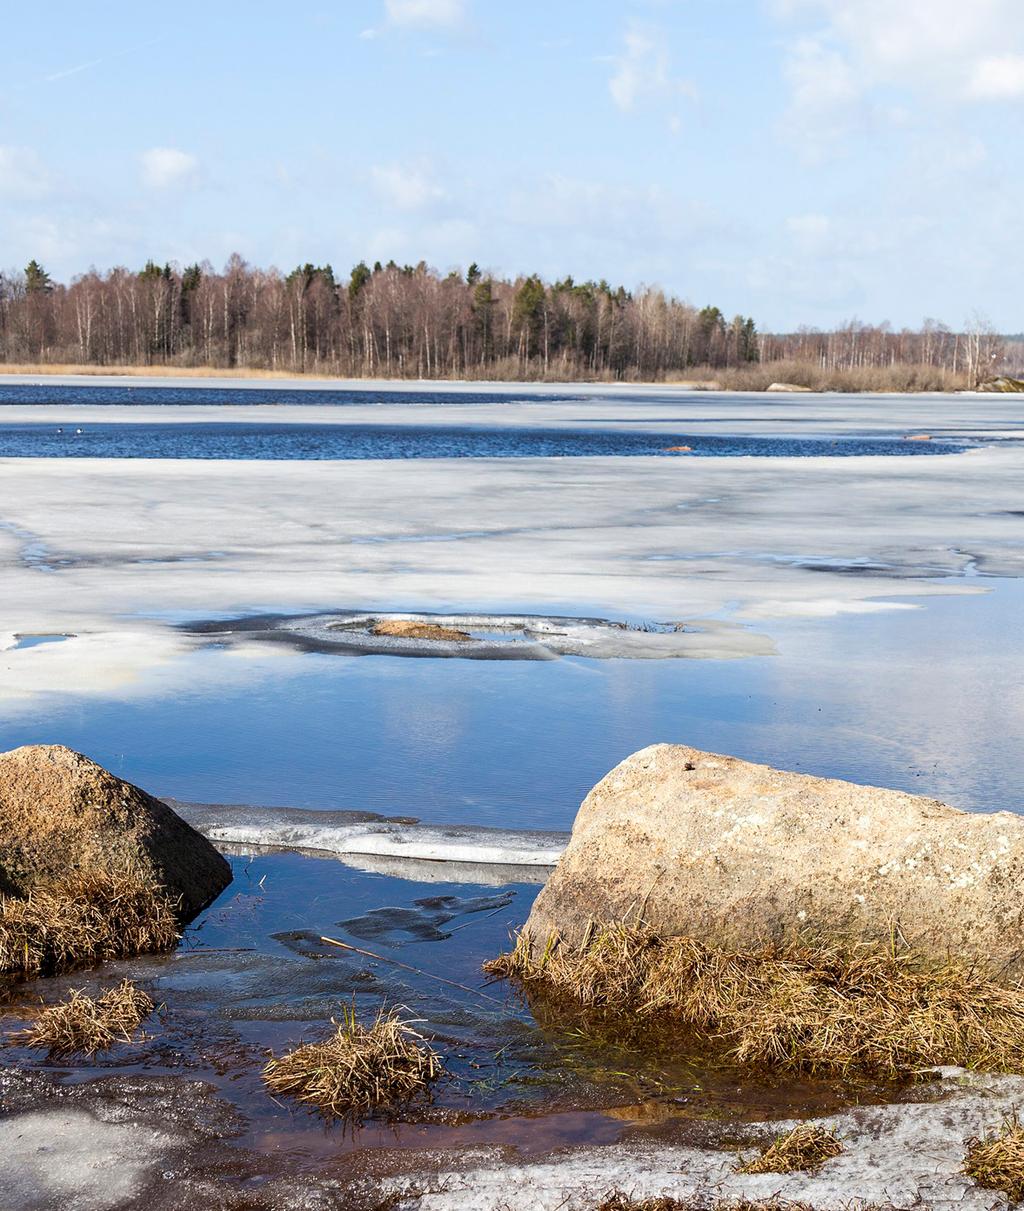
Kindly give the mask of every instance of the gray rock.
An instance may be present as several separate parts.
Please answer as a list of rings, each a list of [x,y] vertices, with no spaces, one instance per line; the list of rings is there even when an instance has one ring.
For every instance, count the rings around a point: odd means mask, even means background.
[[[579,938],[591,920],[637,920],[666,935],[688,934],[719,946],[744,947],[796,939],[889,941],[893,927],[921,955],[939,960],[951,955],[1007,980],[1024,974],[1024,818],[1008,812],[970,814],[930,799],[901,792],[787,772],[682,746],[662,744],[643,749],[617,766],[591,791],[580,808],[566,853],[536,901],[525,930],[534,941],[544,942],[552,931],[571,941]]]

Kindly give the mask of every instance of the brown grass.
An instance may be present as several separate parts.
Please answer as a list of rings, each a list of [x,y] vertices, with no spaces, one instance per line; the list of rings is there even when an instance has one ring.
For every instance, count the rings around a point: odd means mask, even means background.
[[[66,1055],[74,1053],[94,1054],[119,1042],[131,1042],[133,1033],[154,1008],[153,999],[125,978],[121,984],[94,999],[80,990],[72,990],[67,999],[44,1009],[32,1027],[12,1036],[12,1041],[31,1047],[45,1048],[51,1055]]]
[[[459,642],[471,642],[472,638],[467,632],[433,623],[404,619],[383,619],[374,623],[371,629],[373,635],[414,639]]]
[[[904,1077],[923,1067],[946,1064],[992,1070],[1024,1070],[1024,987],[1005,987],[953,962],[931,967],[912,954],[881,947],[776,946],[744,951],[719,951],[689,937],[661,938],[641,928],[614,924],[590,929],[582,945],[573,948],[551,939],[542,954],[520,935],[512,951],[484,965],[490,975],[514,980],[528,992],[591,1013],[657,1019],[684,1026],[740,1063],[825,1074],[863,1073],[881,1077]]]
[[[1004,1192],[1012,1203],[1024,1201],[1024,1127],[1015,1116],[1008,1120],[996,1131],[968,1140],[963,1173],[974,1180],[979,1186]]]
[[[396,1010],[381,1010],[369,1028],[358,1022],[354,1008],[346,1009],[332,1036],[322,1042],[306,1044],[267,1063],[262,1076],[272,1094],[292,1097],[321,1111],[326,1116],[341,1117],[401,1104],[429,1094],[431,1084],[445,1072],[439,1056],[408,1023],[401,1020]]]
[[[832,370],[820,367],[815,361],[781,360],[727,368],[696,367],[677,377],[713,380],[713,386],[721,390],[764,391],[773,382],[788,383],[816,391],[869,392],[957,391],[969,386],[967,375],[924,364],[902,364],[878,367],[860,367]]]
[[[634,374],[620,378],[609,371],[582,376],[582,381],[625,382],[655,381],[692,390],[764,391],[771,382],[789,382],[815,391],[876,392],[957,391],[969,386],[967,375],[928,365],[904,364],[890,366],[827,370],[812,361],[787,360],[752,364],[730,368],[697,366],[669,373],[656,380],[639,380]],[[46,376],[51,375],[242,379],[342,379],[348,381],[377,381],[388,377],[381,374],[368,379],[337,369],[312,370],[248,367],[184,366],[173,363],[146,365],[107,365],[72,363],[11,363],[0,363],[0,375]],[[458,381],[518,382],[524,381],[573,382],[581,380],[579,367],[555,365],[544,375],[541,363],[524,364],[514,357],[476,368],[472,375],[433,382]],[[403,381],[402,376],[392,376],[393,381]],[[416,379],[417,375],[410,373],[405,379]]]
[[[137,875],[128,873],[119,875],[82,876],[32,892],[27,898],[0,895],[0,974],[24,978],[56,974],[106,960],[171,949],[179,939],[176,903],[163,889]]]
[[[787,1133],[778,1136],[767,1145],[758,1156],[740,1166],[738,1172],[747,1174],[809,1172],[816,1170],[827,1161],[841,1154],[844,1148],[834,1131],[809,1123],[801,1123]]]

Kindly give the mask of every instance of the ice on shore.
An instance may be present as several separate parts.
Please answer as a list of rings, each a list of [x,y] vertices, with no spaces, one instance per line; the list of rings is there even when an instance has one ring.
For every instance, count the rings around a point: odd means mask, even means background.
[[[852,1206],[925,1207],[938,1211],[989,1211],[998,1202],[992,1191],[981,1190],[961,1173],[967,1138],[999,1125],[1024,1096],[1024,1079],[1008,1076],[980,1076],[947,1069],[941,1098],[861,1107],[818,1121],[837,1130],[845,1151],[813,1173],[746,1175],[735,1172],[740,1160],[795,1122],[753,1123],[747,1131],[732,1124],[729,1143],[721,1146],[636,1144],[566,1150],[531,1163],[511,1162],[497,1150],[482,1153],[462,1169],[454,1167],[449,1153],[438,1165],[389,1183],[402,1211],[503,1211],[512,1205],[538,1211],[590,1211],[602,1197],[617,1189],[635,1200],[669,1197],[701,1207],[743,1199],[806,1205],[818,1211],[842,1211]],[[749,1137],[749,1146],[738,1149],[734,1140],[741,1133]]]
[[[463,864],[470,867],[489,866],[551,868],[556,864],[568,840],[567,832],[502,829],[471,825],[425,825],[408,818],[391,818],[364,812],[314,811],[304,809],[192,804],[169,800],[173,809],[214,843],[317,851],[347,858],[371,857],[404,861]]]

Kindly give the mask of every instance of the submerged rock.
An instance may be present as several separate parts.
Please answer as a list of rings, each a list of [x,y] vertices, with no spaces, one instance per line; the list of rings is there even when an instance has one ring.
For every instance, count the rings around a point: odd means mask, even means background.
[[[678,745],[659,744],[639,751],[611,771],[587,796],[576,818],[568,849],[535,903],[525,933],[542,946],[553,932],[577,943],[593,921],[640,921],[661,935],[691,935],[707,944],[739,948],[797,940],[841,942],[901,940],[926,959],[957,958],[1003,980],[1024,975],[1024,818],[1008,812],[970,814],[922,796],[788,772]]]
[[[166,805],[82,755],[62,746],[36,745],[0,753],[0,969],[26,975],[57,970],[110,957],[166,948],[174,940],[176,927],[188,922],[231,882],[230,866],[212,845]]]

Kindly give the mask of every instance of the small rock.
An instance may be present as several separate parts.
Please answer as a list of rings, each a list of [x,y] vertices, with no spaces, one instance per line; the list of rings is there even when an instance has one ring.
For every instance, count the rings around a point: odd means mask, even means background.
[[[374,623],[371,629],[373,635],[379,636],[464,643],[473,641],[472,636],[461,630],[432,623],[408,619],[384,619]]]

